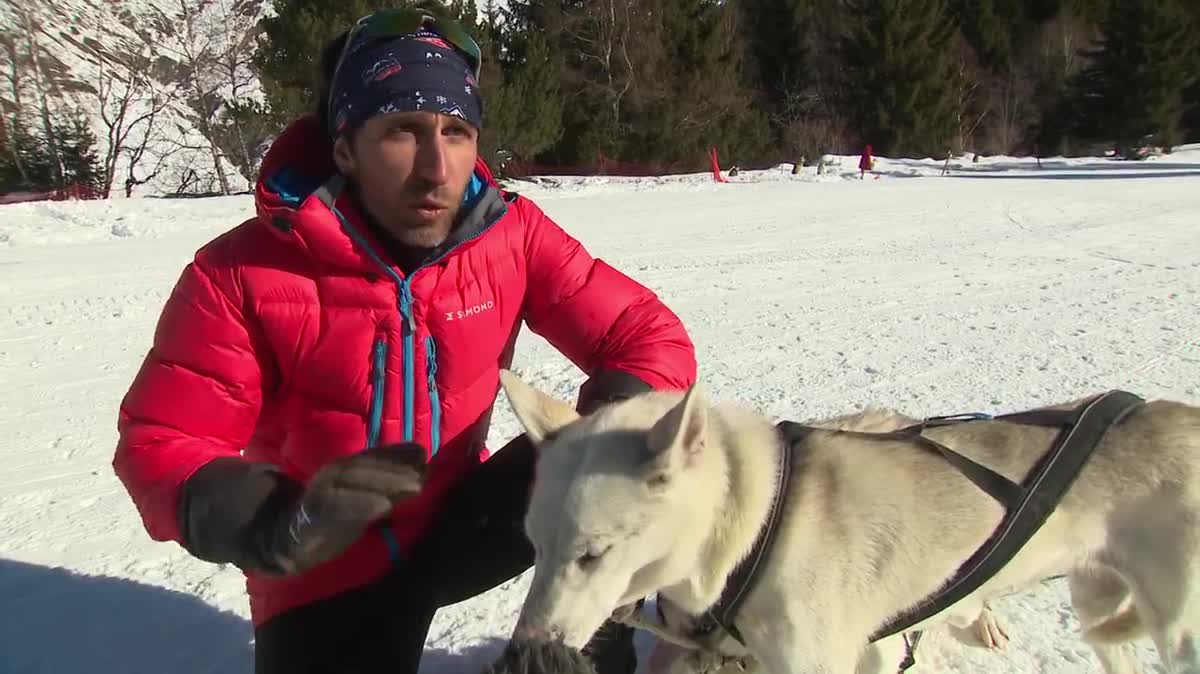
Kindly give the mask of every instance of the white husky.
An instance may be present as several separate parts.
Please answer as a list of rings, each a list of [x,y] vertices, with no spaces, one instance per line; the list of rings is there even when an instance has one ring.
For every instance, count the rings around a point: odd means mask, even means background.
[[[774,424],[761,414],[731,406],[709,406],[697,386],[684,393],[650,392],[580,417],[568,403],[551,398],[504,371],[501,380],[515,413],[541,453],[525,526],[536,550],[535,575],[514,634],[558,638],[579,649],[615,610],[656,593],[680,613],[699,617],[717,602],[730,574],[751,549],[772,505],[783,441]],[[794,447],[793,473],[775,543],[735,622],[751,655],[765,672],[849,674],[857,669],[873,631],[936,592],[993,533],[1005,509],[942,458],[905,437],[813,429]],[[965,627],[980,616],[987,600],[1055,575],[1066,575],[1084,636],[1109,674],[1137,672],[1128,641],[1148,632],[1169,672],[1200,674],[1200,556],[1200,408],[1169,401],[1152,401],[1135,407],[1104,433],[1091,458],[1041,529],[998,574],[968,597],[914,628],[927,629],[946,621]],[[994,420],[926,429],[923,434],[1018,482],[1052,445],[1056,430]],[[885,657],[879,666],[894,672],[895,661]],[[881,431],[900,425],[882,419]]]

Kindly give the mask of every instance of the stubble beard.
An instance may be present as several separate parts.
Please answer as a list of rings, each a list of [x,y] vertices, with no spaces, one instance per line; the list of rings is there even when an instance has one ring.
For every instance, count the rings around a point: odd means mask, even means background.
[[[417,248],[434,248],[443,244],[448,238],[454,227],[454,223],[458,215],[458,208],[448,210],[433,221],[414,219],[400,220],[396,218],[384,224],[385,230],[400,244]]]

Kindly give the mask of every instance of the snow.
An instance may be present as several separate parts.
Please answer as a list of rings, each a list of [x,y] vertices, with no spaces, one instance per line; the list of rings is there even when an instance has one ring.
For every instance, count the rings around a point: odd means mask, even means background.
[[[1200,146],[1151,161],[1045,160],[1040,172],[1029,159],[999,158],[965,161],[949,177],[940,177],[942,161],[878,161],[879,179],[857,180],[856,157],[840,157],[827,175],[790,176],[790,166],[742,173],[724,185],[703,174],[652,179],[564,178],[514,183],[594,252],[653,288],[685,320],[697,344],[702,380],[714,398],[740,401],[772,415],[799,420],[840,413],[874,401],[918,414],[1012,410],[1112,388],[1200,403],[1200,242],[1194,213],[1200,212]],[[193,560],[175,545],[150,542],[110,465],[116,434],[116,408],[149,345],[158,310],[195,248],[253,213],[249,196],[196,200],[131,199],[110,202],[21,204],[0,207],[0,562],[0,670],[7,672],[251,672],[252,648],[245,593],[238,571]],[[995,605],[1013,640],[1005,652],[968,651],[940,633],[921,643],[918,672],[1099,672],[1092,653],[1078,640],[1061,580]],[[430,632],[422,673],[475,671],[497,654],[514,621],[529,575],[439,613]],[[539,386],[571,397],[584,376],[540,339],[525,332],[518,344],[515,368]],[[507,403],[500,399],[490,440],[495,448],[519,431]],[[1149,671],[1162,671],[1145,642],[1138,653]]]

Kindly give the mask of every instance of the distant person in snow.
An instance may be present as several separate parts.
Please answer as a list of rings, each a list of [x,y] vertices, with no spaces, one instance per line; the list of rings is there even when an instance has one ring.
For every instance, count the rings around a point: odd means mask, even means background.
[[[865,179],[865,173],[873,170],[874,161],[873,154],[873,147],[868,143],[864,148],[860,156],[859,168],[860,170],[860,179]]]
[[[535,557],[522,525],[536,452],[522,435],[488,458],[487,438],[500,367],[509,367],[522,321],[587,373],[577,401],[581,411],[652,389],[685,389],[697,378],[694,348],[680,320],[651,291],[593,256],[530,201],[501,189],[476,151],[483,120],[479,87],[480,47],[443,13],[404,9],[371,14],[326,48],[322,61],[325,94],[313,114],[297,119],[279,136],[265,157],[255,191],[256,215],[202,247],[184,270],[164,307],[148,354],[120,407],[114,468],[133,499],[152,539],[177,542],[200,560],[238,565],[247,577],[258,674],[325,672],[417,673],[431,619],[439,608],[478,595],[529,569]],[[636,665],[631,629],[609,623],[586,650],[601,674],[630,674]]]

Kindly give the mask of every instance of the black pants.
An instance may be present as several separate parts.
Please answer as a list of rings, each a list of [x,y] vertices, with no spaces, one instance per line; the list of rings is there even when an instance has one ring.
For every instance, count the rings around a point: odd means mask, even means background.
[[[409,559],[383,579],[371,585],[283,613],[256,629],[255,674],[314,674],[332,672],[351,674],[417,674],[430,622],[439,608],[477,596],[528,570],[535,559],[522,525],[534,469],[535,451],[522,435],[472,472],[456,490],[428,536]],[[587,648],[600,674],[633,674],[636,664],[631,629],[607,622]]]

